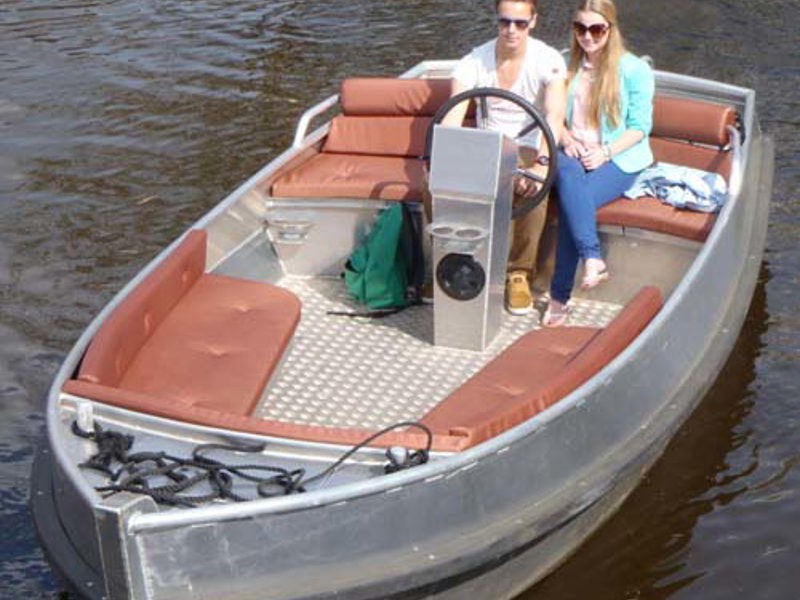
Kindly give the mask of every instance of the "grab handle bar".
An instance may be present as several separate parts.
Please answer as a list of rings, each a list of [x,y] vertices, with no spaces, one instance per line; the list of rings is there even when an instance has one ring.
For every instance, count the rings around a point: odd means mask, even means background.
[[[306,110],[301,116],[298,122],[292,146],[296,148],[302,147],[309,126],[312,119],[318,116],[331,108],[337,104],[339,100],[339,94],[335,94]]]

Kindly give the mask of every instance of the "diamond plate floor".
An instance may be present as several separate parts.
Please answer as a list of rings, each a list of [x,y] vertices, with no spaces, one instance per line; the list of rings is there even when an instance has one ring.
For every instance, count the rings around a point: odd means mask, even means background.
[[[304,279],[287,277],[280,284],[298,295],[302,302],[302,318],[294,337],[293,344],[278,373],[274,376],[256,411],[256,416],[300,424],[376,430],[401,421],[419,419],[442,399],[524,333],[538,328],[538,313],[525,317],[513,317],[505,313],[500,333],[485,351],[478,352],[433,346],[433,309],[431,305],[414,306],[394,315],[378,319],[328,315],[328,311],[360,309],[347,298],[343,282],[337,279]],[[570,323],[574,325],[604,326],[617,314],[620,305],[578,299],[574,304]]]

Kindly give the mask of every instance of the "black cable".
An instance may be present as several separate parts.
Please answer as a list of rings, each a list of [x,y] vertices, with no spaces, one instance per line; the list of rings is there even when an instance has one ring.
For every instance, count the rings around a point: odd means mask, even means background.
[[[426,447],[423,451],[426,459],[421,464],[427,461],[432,445],[433,435],[430,429],[426,426],[417,422],[401,422],[392,425],[381,430],[370,436],[352,448],[325,470],[303,482],[305,486],[312,482],[325,477],[332,473],[353,454],[378,438],[392,431],[401,427],[416,427],[423,430],[428,436]]]

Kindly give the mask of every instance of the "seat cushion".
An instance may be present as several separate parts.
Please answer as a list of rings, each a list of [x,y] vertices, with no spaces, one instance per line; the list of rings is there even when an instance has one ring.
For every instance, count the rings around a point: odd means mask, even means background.
[[[119,387],[135,392],[189,405],[222,410],[240,414],[249,414],[279,362],[299,321],[301,303],[293,293],[278,287],[219,275],[203,275],[144,344],[120,380]]]
[[[116,308],[105,321],[91,342],[80,366],[79,378],[84,381],[113,386],[117,385],[146,341],[203,274],[206,260],[206,233],[202,230],[191,230],[180,243]]]
[[[570,327],[558,329],[541,329],[523,336],[503,352],[501,356],[487,365],[466,383],[424,416],[421,422],[437,432],[452,432],[481,423],[494,422],[493,435],[509,427],[509,422],[520,422],[529,411],[537,412],[546,406],[535,400],[536,407],[522,406],[519,420],[516,411],[497,421],[500,407],[509,407],[516,398],[534,389],[544,389],[548,381],[567,366],[571,359],[600,331],[596,328],[582,327]]]
[[[710,232],[716,220],[716,214],[703,212],[678,209],[651,197],[643,197],[632,200],[627,198],[620,198],[600,208],[597,212],[597,220],[599,224],[603,224],[637,228],[671,235],[690,240],[701,242],[705,240]]]
[[[655,137],[650,137],[650,143],[656,160],[674,164],[682,165],[720,174],[728,181],[732,164],[732,153],[728,151],[718,150],[714,148],[694,145],[690,143]]]
[[[452,86],[451,79],[410,79],[373,77],[375,78],[349,78],[342,81],[340,98],[343,114],[348,115],[375,116],[433,116],[441,105],[450,97]]]
[[[629,345],[647,325],[662,306],[662,296],[655,287],[645,287],[631,300],[608,326],[602,329],[570,327],[532,331],[518,340],[423,417],[420,421],[438,434],[461,435],[472,445],[488,439],[530,418],[569,394],[597,373]]]
[[[728,144],[730,137],[727,127],[734,126],[736,119],[736,112],[733,107],[705,101],[659,94],[654,98],[653,113],[653,129],[651,135],[663,138],[669,138],[707,145],[714,147],[722,147]]]
[[[272,189],[272,196],[279,197],[347,198],[367,198],[387,200],[412,200],[421,201],[426,187],[425,183],[426,179],[424,162],[418,159],[392,156],[381,156],[323,153],[314,156],[274,183]]]

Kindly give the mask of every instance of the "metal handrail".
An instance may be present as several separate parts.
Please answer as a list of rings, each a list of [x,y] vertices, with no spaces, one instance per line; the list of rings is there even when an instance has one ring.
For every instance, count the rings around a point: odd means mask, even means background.
[[[337,104],[340,98],[339,94],[335,94],[313,106],[304,112],[299,119],[292,145],[295,149],[303,146],[311,120],[328,110]]]

